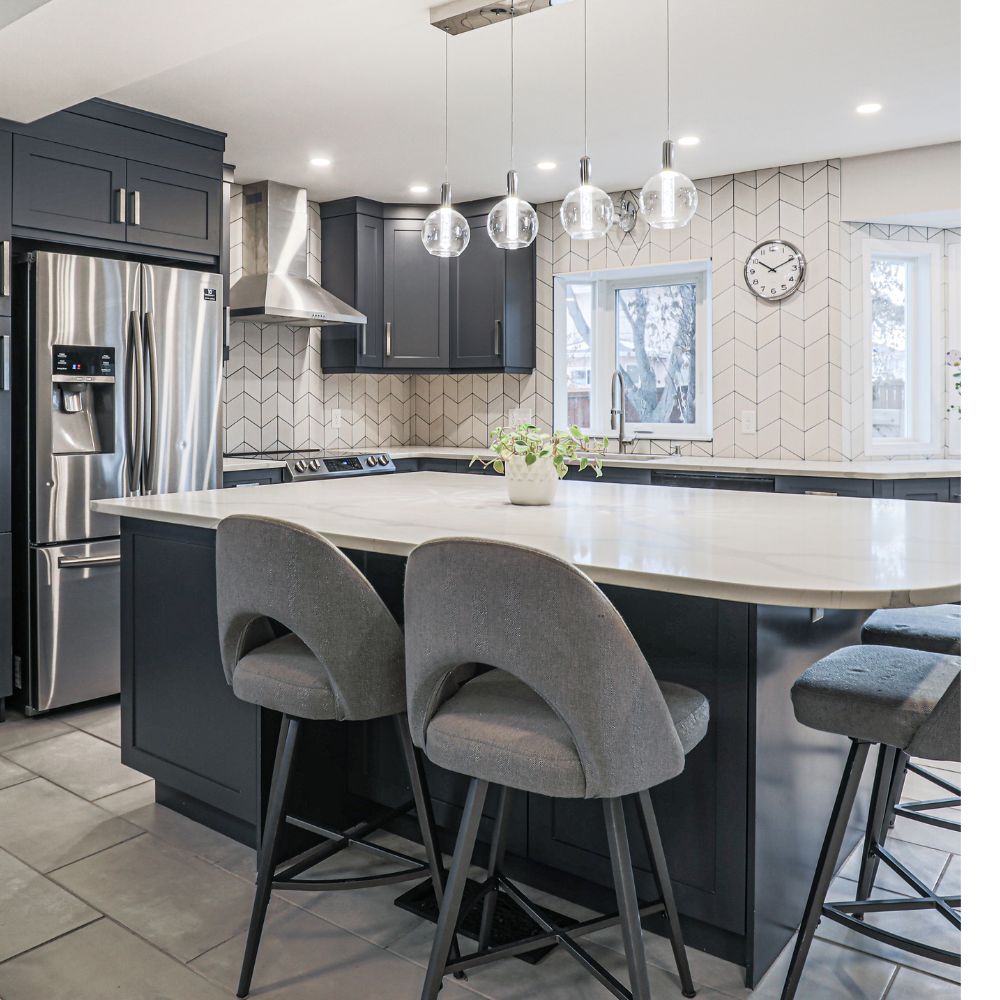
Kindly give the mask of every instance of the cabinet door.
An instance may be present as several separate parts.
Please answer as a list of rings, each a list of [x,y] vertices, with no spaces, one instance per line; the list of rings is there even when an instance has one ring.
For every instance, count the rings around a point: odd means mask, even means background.
[[[381,368],[383,361],[383,265],[384,253],[382,220],[366,216],[358,216],[356,222],[356,246],[355,307],[367,316],[368,324],[357,327],[357,362],[360,367],[371,368]]]
[[[497,248],[488,236],[485,216],[469,219],[471,234],[470,243],[462,255],[451,260],[450,329],[450,355],[452,368],[480,370],[503,367],[505,251]]]
[[[774,491],[780,493],[788,493],[808,495],[861,497],[870,498],[874,496],[874,485],[872,480],[854,479],[839,477],[821,477],[777,476],[774,481]]]
[[[10,133],[0,131],[0,316],[9,316],[11,312],[10,288],[13,278],[12,269],[11,224],[11,174],[12,138]]]
[[[925,478],[898,480],[893,482],[892,496],[897,499],[918,500],[937,502],[949,502],[951,498],[950,493],[950,480],[946,478],[935,479]]]
[[[0,532],[11,532],[11,462],[12,458],[11,421],[12,416],[10,379],[11,356],[10,318],[0,316]],[[11,565],[0,560],[0,574],[9,574]]]
[[[384,363],[384,369],[446,369],[449,365],[448,304],[449,273],[447,260],[430,255],[424,248],[421,241],[422,220],[387,220],[384,225]],[[376,331],[368,330],[369,338]]]
[[[122,158],[16,134],[13,141],[13,225],[20,228],[42,230],[72,235],[121,241],[125,239],[124,207],[126,183],[126,161]]]
[[[12,644],[12,554],[11,533],[0,533],[0,609],[0,699],[8,697],[13,691]]]
[[[159,248],[201,253],[218,256],[220,252],[221,204],[222,180],[129,160],[127,166],[127,186],[129,194],[127,238],[129,243]]]

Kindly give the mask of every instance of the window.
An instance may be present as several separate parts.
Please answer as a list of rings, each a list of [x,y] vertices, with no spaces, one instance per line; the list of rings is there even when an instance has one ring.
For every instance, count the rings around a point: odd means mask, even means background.
[[[864,285],[864,331],[866,452],[870,454],[929,454],[940,449],[942,439],[943,336],[940,295],[941,250],[934,244],[868,240],[863,251]]]
[[[610,434],[611,379],[615,370],[621,372],[624,388],[625,435],[672,439],[710,440],[712,435],[711,395],[710,260],[677,264],[560,275],[555,278],[555,425],[560,426],[575,424],[594,434]]]

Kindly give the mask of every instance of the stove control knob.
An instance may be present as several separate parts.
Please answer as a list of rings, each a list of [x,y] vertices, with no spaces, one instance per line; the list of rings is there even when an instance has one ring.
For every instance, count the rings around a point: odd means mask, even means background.
[[[309,468],[313,471],[319,471],[321,467],[321,461],[317,458],[312,458],[309,463]]]
[[[295,462],[294,469],[297,473],[303,473],[306,469],[306,465],[305,461],[300,459]]]
[[[383,466],[387,466],[389,463],[389,456],[385,454],[381,454],[377,456],[378,463]]]
[[[374,455],[369,455],[366,460],[366,464],[370,467],[372,467],[376,464],[377,460]]]

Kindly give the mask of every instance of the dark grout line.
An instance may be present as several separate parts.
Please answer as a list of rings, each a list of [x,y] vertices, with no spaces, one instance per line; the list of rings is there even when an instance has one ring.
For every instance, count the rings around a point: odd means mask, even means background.
[[[107,917],[94,906],[87,904],[96,914],[93,918],[75,927],[56,935],[49,939],[26,949],[0,962],[0,971],[7,964],[15,960],[38,950],[61,939],[69,936]]]

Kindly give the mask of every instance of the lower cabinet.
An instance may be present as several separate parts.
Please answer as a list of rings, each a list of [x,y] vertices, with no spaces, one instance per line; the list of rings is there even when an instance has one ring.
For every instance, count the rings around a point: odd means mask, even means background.
[[[8,532],[0,533],[0,721],[3,721],[3,701],[13,693],[12,638],[12,602],[13,598],[11,565],[12,561],[12,535]]]
[[[276,468],[272,469],[223,471],[223,488],[238,488],[265,485],[279,484],[283,482],[284,468]]]
[[[808,495],[828,496],[865,497],[870,498],[874,496],[874,484],[872,480],[824,477],[776,476],[774,482],[774,491],[780,493],[788,493]]]
[[[960,483],[959,479],[953,480],[945,478],[939,479],[919,479],[899,480],[891,482],[892,490],[892,498],[899,499],[947,502],[953,499],[951,483]]]

